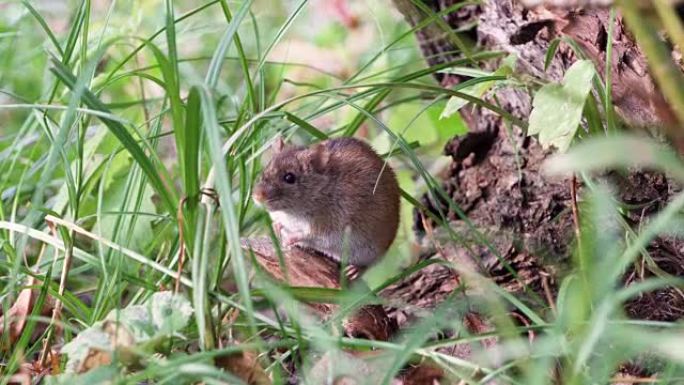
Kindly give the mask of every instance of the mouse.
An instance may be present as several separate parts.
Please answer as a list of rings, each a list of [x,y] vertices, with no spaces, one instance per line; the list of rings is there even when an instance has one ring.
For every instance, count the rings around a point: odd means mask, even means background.
[[[303,146],[286,145],[280,137],[272,146],[272,156],[253,189],[253,200],[268,212],[284,247],[299,247],[328,257],[339,263],[345,262],[347,279],[356,279],[359,273],[379,260],[386,252],[395,239],[400,219],[400,189],[394,171],[365,141],[351,137],[344,137],[324,140],[307,147]]]

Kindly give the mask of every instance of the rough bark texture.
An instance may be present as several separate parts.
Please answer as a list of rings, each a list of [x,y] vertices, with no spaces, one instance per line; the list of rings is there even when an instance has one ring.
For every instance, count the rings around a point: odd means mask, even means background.
[[[474,239],[467,239],[471,233],[460,214],[451,211],[445,203],[423,198],[423,202],[432,212],[446,211],[454,229],[465,238],[466,247],[440,242],[434,224],[422,213],[416,213],[415,229],[425,237],[426,255],[445,259],[486,276],[524,301],[542,308],[552,308],[558,281],[570,266],[568,262],[573,247],[575,229],[570,179],[547,179],[540,168],[550,153],[520,128],[509,124],[496,114],[474,105],[460,110],[470,129],[466,136],[453,139],[444,150],[453,159],[444,187],[450,197],[491,244],[486,246]],[[672,115],[649,74],[644,56],[617,15],[613,23],[612,58],[605,58],[610,16],[606,9],[525,9],[519,2],[508,0],[489,0],[477,5],[469,5],[444,15],[442,19],[462,40],[488,50],[500,50],[517,54],[517,75],[558,82],[577,57],[568,44],[561,43],[548,68],[544,68],[546,52],[554,39],[570,37],[599,68],[604,68],[608,59],[612,74],[612,96],[620,119],[634,126],[668,125],[672,120]],[[385,309],[366,307],[345,324],[347,334],[378,339],[390,339],[396,325],[401,328],[424,316],[429,316],[434,308],[462,287],[460,274],[440,264],[432,264],[380,293],[392,305]],[[605,177],[615,188],[618,198],[630,207],[624,218],[635,229],[664,207],[680,188],[660,174],[635,170],[629,173],[607,173]],[[655,275],[684,275],[684,242],[668,238],[657,238],[647,248],[649,258],[640,258],[623,278],[625,285]],[[330,261],[297,250],[285,253],[290,285],[339,288],[338,267]],[[684,294],[674,287],[642,295],[625,306],[627,313],[634,318],[672,321],[684,316]],[[417,39],[429,65],[445,64],[459,57],[454,37],[433,25],[417,31]],[[498,88],[488,96],[489,100],[521,119],[527,120],[530,112],[532,91],[524,88]],[[277,280],[285,281],[278,261],[269,243],[256,248],[257,262]],[[462,314],[461,322],[471,335],[491,331],[493,326],[473,309]],[[425,12],[415,7],[413,0],[394,0],[396,7],[413,26],[427,17]],[[410,377],[439,379],[444,374],[427,366],[404,371],[404,384]],[[442,352],[466,359],[473,352],[470,344],[445,347]],[[422,0],[433,12],[440,12],[456,4],[458,0]],[[369,358],[349,357],[350,362],[360,359],[352,368],[373,377]],[[446,87],[468,79],[456,75],[436,74],[437,79]],[[334,304],[312,304],[312,308],[324,317],[334,311]],[[322,357],[317,370],[327,371],[331,357]],[[512,310],[510,315],[523,326],[529,321]],[[484,349],[496,345],[496,338],[479,341]],[[499,62],[483,63],[486,68],[495,69]],[[454,337],[453,332],[445,329],[443,337]],[[625,371],[633,375],[638,369]]]
[[[282,282],[294,287],[314,287],[336,289],[341,289],[339,265],[330,259],[296,248],[283,251],[283,261],[285,265],[281,265],[279,258],[269,238],[243,239],[243,248],[252,251],[260,268],[277,281]],[[396,332],[396,322],[388,317],[382,306],[376,305],[365,305],[343,322],[346,335],[368,339],[386,341]],[[318,303],[308,303],[309,307],[320,317],[325,319],[332,315],[338,307],[334,304]]]
[[[525,285],[549,302],[553,300],[556,283],[568,267],[568,258],[573,249],[574,235],[570,180],[546,178],[539,169],[549,153],[519,127],[511,126],[496,114],[477,106],[464,108],[461,112],[470,129],[469,135],[453,139],[444,150],[454,160],[444,184],[446,191],[479,230],[490,240],[503,262],[488,249],[473,242],[470,250],[455,247],[446,258],[462,260],[467,253],[478,262],[480,271],[511,291],[521,293]],[[488,0],[481,4],[464,7],[443,17],[448,26],[485,50],[501,50],[517,55],[517,75],[558,82],[577,57],[569,45],[561,42],[548,68],[544,69],[545,56],[552,41],[561,38],[574,40],[599,69],[605,67],[609,10],[600,8],[550,9],[539,7],[530,10],[513,0]],[[613,26],[611,67],[613,100],[620,119],[634,126],[667,125],[673,121],[672,114],[649,74],[645,57],[617,14]],[[628,222],[636,228],[653,213],[662,208],[679,188],[661,174],[635,171],[627,175],[607,174],[622,201],[635,207],[627,216]],[[647,250],[657,266],[640,260],[624,278],[625,284],[664,272],[681,276],[684,246],[680,241],[660,238],[651,243]],[[454,274],[436,266],[433,272],[422,272],[392,289],[395,295],[414,298],[416,304],[432,306],[447,295],[444,282],[458,278]],[[628,305],[626,310],[632,317],[668,320],[677,319],[684,315],[684,295],[677,289],[665,289],[661,292],[645,294]],[[418,41],[428,64],[435,65],[453,60],[460,55],[452,40],[446,33],[427,28],[417,32]],[[502,88],[492,91],[488,98],[517,117],[527,121],[531,109],[531,90]],[[393,0],[412,26],[425,19],[426,13],[413,6],[412,0]],[[457,0],[422,0],[433,12],[440,12],[456,4]],[[438,74],[437,79],[446,87],[468,79],[459,76]],[[425,197],[422,201],[435,212],[449,209],[444,202],[435,202]],[[464,223],[457,213],[448,212],[453,228],[466,229]],[[426,232],[424,216],[416,212],[415,227],[420,234]],[[497,61],[483,64],[492,70],[498,67]],[[513,278],[510,268],[516,271],[519,278]],[[398,318],[400,322],[406,315],[400,312]]]
[[[548,68],[544,68],[546,54],[550,44],[555,39],[571,39],[577,42],[589,59],[593,60],[598,68],[606,68],[606,48],[609,26],[609,11],[604,8],[545,8],[541,6],[529,10],[516,0],[491,0],[479,5],[466,6],[443,17],[444,21],[456,31],[471,27],[464,32],[464,38],[469,38],[485,49],[502,50],[516,55],[518,71],[538,79],[560,80],[568,67],[577,59],[570,45],[561,44]],[[613,22],[612,55],[610,59],[613,84],[612,93],[615,106],[622,118],[634,125],[647,126],[673,122],[673,116],[649,74],[645,57],[625,27],[619,13]],[[433,24],[417,32],[417,37],[427,61],[431,65],[447,62],[460,55],[451,37]],[[428,17],[413,6],[411,0],[394,0],[397,7],[406,17],[408,22],[414,25]],[[508,104],[527,115],[530,107],[530,99],[521,95],[499,98],[504,105]],[[441,12],[457,4],[461,0],[423,0],[435,12]],[[439,79],[448,84],[462,80],[451,75],[451,79],[443,79],[441,74]]]
[[[380,296],[393,306],[384,307],[377,305],[363,306],[342,323],[346,335],[361,338],[386,341],[395,336],[399,324],[403,326],[421,316],[422,311],[433,307],[458,287],[458,278],[453,272],[441,265],[433,265],[415,274],[408,279],[382,292]],[[327,258],[296,248],[285,250],[283,256],[286,275],[270,239],[266,238],[243,239],[242,248],[252,252],[259,267],[275,280],[296,287],[318,287],[340,289],[339,265]],[[312,379],[327,378],[332,372],[337,383],[378,383],[384,377],[388,363],[380,349],[370,352],[344,352],[340,354],[327,353],[320,357],[308,372]],[[402,369],[392,383],[406,385],[431,384],[449,376],[440,369],[427,361],[416,364],[411,364]],[[474,311],[468,311],[463,316],[462,320],[466,332],[470,335],[491,332],[492,328],[488,321]],[[464,359],[470,358],[473,353],[474,344],[462,343],[439,349],[449,354]],[[336,311],[335,304],[309,303],[311,310],[324,320]],[[229,357],[224,366],[251,367],[247,358],[238,355]],[[497,338],[492,337],[476,342],[486,349],[495,345]],[[470,258],[458,262],[475,267]],[[447,331],[448,337],[457,337],[456,331]],[[254,375],[249,371],[245,371],[243,378]],[[436,291],[434,285],[441,286]],[[294,377],[292,383],[298,383]]]

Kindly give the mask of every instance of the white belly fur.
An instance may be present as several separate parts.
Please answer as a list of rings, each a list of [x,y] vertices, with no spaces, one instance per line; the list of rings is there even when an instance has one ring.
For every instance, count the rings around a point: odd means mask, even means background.
[[[348,246],[344,251],[348,252],[349,263],[361,266],[367,266],[374,262],[378,255],[377,250],[373,249],[366,241],[357,237],[353,233],[348,235],[350,238],[345,240],[343,233],[335,232],[323,234],[312,234],[312,230],[310,222],[300,217],[295,216],[283,211],[272,211],[269,214],[273,222],[281,226],[281,237],[285,244],[289,243],[289,240],[297,239],[296,244],[307,248],[311,248],[327,255],[334,260],[339,262],[343,253],[343,245]]]
[[[286,212],[282,211],[273,211],[269,213],[269,214],[273,222],[281,225],[287,231],[291,233],[302,234],[309,234],[311,231],[311,226],[309,222],[299,217],[294,216]]]

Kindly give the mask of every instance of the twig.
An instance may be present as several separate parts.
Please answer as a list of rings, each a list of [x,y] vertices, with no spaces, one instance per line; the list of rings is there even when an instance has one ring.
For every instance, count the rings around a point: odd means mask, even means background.
[[[544,271],[540,271],[542,287],[547,301],[554,315],[558,315],[557,309],[555,305],[555,302],[548,283],[548,279],[549,275],[548,273]]]
[[[180,246],[179,255],[179,259],[177,273],[175,280],[174,292],[177,294],[180,289],[180,284],[182,272],[186,257],[186,246],[184,238],[184,218],[183,209],[188,200],[188,197],[183,197],[180,202],[177,211],[177,218],[179,229],[179,242]],[[199,196],[205,196],[213,200],[216,206],[219,207],[219,199],[214,189],[204,188],[199,191]]]
[[[522,315],[515,312],[509,312],[510,317],[518,319],[523,325],[524,326],[528,328],[528,339],[530,343],[530,344],[534,342],[535,336],[534,330],[530,328],[530,322],[523,316]]]
[[[649,383],[653,383],[658,382],[658,377],[636,377],[627,375],[625,376],[616,376],[611,379],[611,383],[627,383],[634,384]]]
[[[435,239],[433,228],[431,224],[427,219],[421,211],[420,215],[423,226],[426,231],[427,235],[430,240],[434,245],[439,255],[446,261],[448,261],[448,259],[444,250],[440,243]]]
[[[176,279],[175,280],[174,293],[178,295],[180,288],[180,280],[186,256],[185,248],[184,235],[184,224],[183,207],[187,200],[187,196],[181,199],[181,200],[177,210],[177,216],[179,236],[179,244],[180,250],[178,266]]]
[[[574,228],[578,246],[578,250],[582,250],[581,246],[580,219],[578,207],[577,202],[577,179],[576,174],[573,174],[571,181],[571,192],[572,212],[573,216]]]
[[[63,304],[61,299],[64,295],[66,283],[72,260],[73,254],[73,242],[74,232],[70,231],[69,235],[70,239],[65,240],[65,254],[63,265],[60,278],[60,282],[58,290],[58,296],[55,300],[55,302],[50,323],[50,328],[44,342],[39,362],[41,367],[44,367],[50,348],[50,342],[54,334],[54,329],[60,316]],[[57,231],[55,223],[50,220],[50,218],[46,218],[47,223],[54,236],[57,237]],[[68,240],[68,246],[66,243]]]

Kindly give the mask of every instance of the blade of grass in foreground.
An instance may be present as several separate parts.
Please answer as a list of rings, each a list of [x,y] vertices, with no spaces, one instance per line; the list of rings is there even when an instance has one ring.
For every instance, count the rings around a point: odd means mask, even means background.
[[[156,271],[169,277],[175,278],[177,276],[176,272],[169,268],[134,251],[121,246],[79,226],[63,219],[48,215],[46,219],[69,230],[79,233],[92,240],[101,243],[105,246],[117,251],[129,258]],[[50,244],[61,251],[65,250],[63,243],[44,233],[36,230],[24,228],[13,224],[0,222],[0,228],[7,228],[16,231],[22,231],[31,237]],[[92,256],[79,249],[75,249],[75,256],[99,268],[99,261]],[[185,277],[180,277],[181,283],[188,287],[192,288],[192,282]]]
[[[195,233],[197,238],[194,243],[194,247],[192,253],[192,270],[191,270],[193,286],[193,304],[198,332],[199,338],[199,345],[202,350],[208,350],[214,347],[214,337],[212,332],[211,311],[207,292],[208,286],[208,274],[209,258],[211,242],[210,238],[212,231],[212,210],[210,205],[202,205],[198,213],[198,229]]]
[[[190,202],[195,202],[198,196],[200,187],[199,176],[199,163],[201,155],[199,151],[201,138],[201,106],[199,96],[195,93],[190,93],[187,100],[186,115],[185,123],[183,128],[185,141],[184,156],[184,160],[185,164],[183,170],[184,172],[185,192]]]
[[[155,190],[160,196],[168,212],[172,214],[176,212],[176,205],[177,199],[171,190],[166,187],[157,170],[148,157],[140,147],[137,142],[120,122],[106,118],[100,116],[100,119],[117,138],[143,170]],[[76,79],[69,69],[60,62],[53,58],[51,71],[73,91],[76,86]],[[98,98],[89,89],[84,89],[81,96],[84,103],[92,109],[100,111],[109,114],[110,112]]]
[[[222,129],[218,123],[212,97],[208,89],[203,86],[195,86],[191,88],[190,93],[197,93],[201,100],[203,121],[206,132],[207,146],[216,175],[216,183],[221,210],[220,210],[226,234],[226,238],[230,248],[231,260],[237,285],[242,299],[251,334],[257,336],[257,331],[254,319],[254,310],[249,290],[248,277],[244,256],[240,244],[240,236],[237,217],[232,196],[231,176],[229,175],[221,146],[221,136]]]
[[[205,83],[212,89],[216,87],[218,81],[225,55],[236,34],[237,30],[245,16],[247,15],[252,2],[252,0],[245,0],[236,14],[230,22],[215,51],[208,68]]]
[[[152,50],[159,65],[164,79],[166,92],[169,99],[169,104],[178,153],[182,176],[186,177],[185,164],[185,143],[187,134],[183,122],[184,107],[181,100],[180,93],[180,85],[178,61],[173,4],[171,0],[166,0],[166,31],[168,56],[165,58],[161,51],[151,41],[147,44]],[[185,194],[191,194],[187,190]]]
[[[58,52],[60,56],[64,56],[64,52],[56,37],[50,28],[45,20],[30,3],[26,0],[21,0],[22,4],[26,7],[29,12],[36,20],[47,35],[50,41],[54,47]]]
[[[292,13],[288,17],[276,34],[276,35],[272,40],[269,45],[261,55],[261,59],[258,64],[256,68],[257,73],[261,73],[261,70],[266,61],[266,59],[269,55],[271,51],[280,40],[281,40],[285,33],[293,23],[295,18],[299,15],[308,1],[309,0],[301,0],[295,7]]]
[[[255,93],[252,78],[249,71],[249,60],[246,55],[245,51],[238,32],[234,32],[234,42],[237,50],[238,60],[241,66],[246,84],[247,93],[252,104],[253,110],[258,110],[259,102]],[[233,16],[228,5],[226,0],[220,0],[220,4],[226,19],[229,23],[233,21]],[[257,34],[256,38],[257,46],[257,51],[259,39]],[[257,27],[256,21],[254,24],[255,28]]]
[[[103,83],[105,84],[109,82],[117,73],[123,67],[132,59],[145,47],[145,43],[142,43],[130,52],[126,57],[116,64],[115,68],[110,71]],[[219,3],[219,0],[212,0],[207,3],[189,11],[178,18],[174,20],[176,24],[191,17],[201,12],[215,4]],[[166,26],[161,28],[151,35],[146,41],[151,41],[166,31]]]

